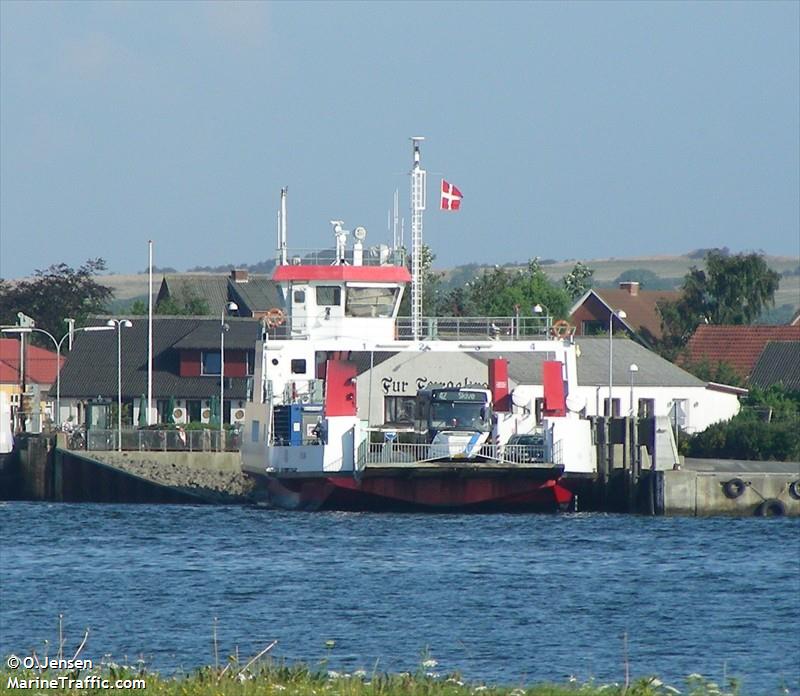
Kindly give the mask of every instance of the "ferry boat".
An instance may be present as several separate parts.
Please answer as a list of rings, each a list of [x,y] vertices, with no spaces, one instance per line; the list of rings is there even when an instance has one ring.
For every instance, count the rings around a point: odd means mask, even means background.
[[[580,418],[569,398],[576,386],[576,347],[569,333],[554,332],[545,324],[538,333],[504,332],[478,322],[451,335],[444,329],[433,330],[421,317],[421,229],[425,198],[425,171],[420,167],[420,138],[413,138],[411,272],[406,267],[403,250],[385,245],[366,249],[364,227],[355,228],[351,247],[342,221],[332,221],[335,243],[333,251],[293,253],[287,246],[286,189],[281,192],[277,263],[273,277],[285,304],[266,313],[257,347],[251,395],[246,404],[241,449],[243,471],[254,478],[271,506],[296,510],[554,511],[571,507],[573,494],[560,482],[564,471],[591,472],[594,468],[589,422]],[[543,354],[544,403],[538,425],[531,385],[509,386],[507,358],[493,357],[486,361],[486,384],[427,385],[415,395],[413,426],[403,428],[371,421],[359,406],[357,379],[365,355],[446,356],[453,353],[496,354],[501,347],[502,353]],[[411,322],[398,318],[402,296],[411,285]]]

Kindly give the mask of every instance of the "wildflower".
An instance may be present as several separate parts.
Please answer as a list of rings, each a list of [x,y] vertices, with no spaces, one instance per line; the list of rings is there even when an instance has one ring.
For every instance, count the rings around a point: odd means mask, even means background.
[[[477,693],[485,691],[489,688],[484,685],[482,685],[474,688],[472,693]]]
[[[358,678],[362,678],[366,676],[366,671],[362,669],[361,669],[354,671],[353,676]]]
[[[437,679],[441,676],[439,673],[433,672],[427,672],[426,671],[425,676],[430,678]]]
[[[432,658],[428,658],[422,662],[422,666],[425,668],[432,668],[437,666],[438,665],[438,661]]]
[[[327,674],[328,678],[331,679],[336,679],[341,677],[341,674],[338,672],[333,670],[329,670]]]
[[[286,689],[286,686],[279,684],[275,684],[274,686],[273,684],[273,689],[278,691],[282,691]]]
[[[239,679],[240,683],[244,683],[246,681],[246,677],[243,672],[238,674],[238,681]]]

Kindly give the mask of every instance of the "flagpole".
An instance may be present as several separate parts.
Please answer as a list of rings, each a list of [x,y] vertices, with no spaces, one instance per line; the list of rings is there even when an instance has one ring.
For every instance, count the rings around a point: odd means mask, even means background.
[[[147,377],[148,385],[147,410],[147,425],[153,425],[153,404],[152,406],[153,390],[153,240],[148,240],[149,257],[148,268],[149,273],[148,312],[148,373]]]

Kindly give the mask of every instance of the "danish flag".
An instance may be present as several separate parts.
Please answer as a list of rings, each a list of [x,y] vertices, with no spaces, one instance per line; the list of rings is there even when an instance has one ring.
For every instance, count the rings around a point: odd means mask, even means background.
[[[447,210],[456,211],[460,209],[460,203],[463,197],[459,189],[442,178],[441,185],[441,210]]]

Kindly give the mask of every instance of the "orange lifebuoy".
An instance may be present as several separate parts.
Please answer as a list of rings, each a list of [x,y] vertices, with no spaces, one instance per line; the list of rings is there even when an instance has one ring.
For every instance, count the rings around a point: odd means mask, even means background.
[[[551,328],[551,332],[552,336],[560,338],[567,336],[571,332],[572,328],[570,324],[565,320],[562,319],[557,321],[553,324]]]
[[[274,328],[283,324],[286,320],[286,316],[283,310],[279,308],[272,308],[266,312],[265,317],[268,328]]]

